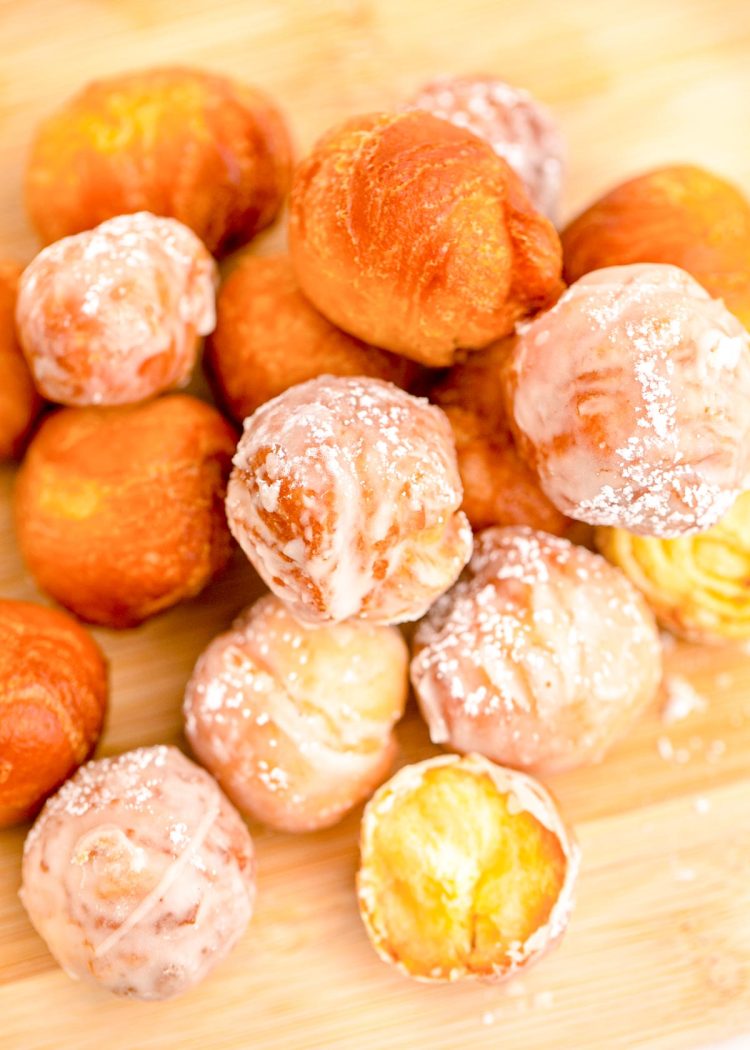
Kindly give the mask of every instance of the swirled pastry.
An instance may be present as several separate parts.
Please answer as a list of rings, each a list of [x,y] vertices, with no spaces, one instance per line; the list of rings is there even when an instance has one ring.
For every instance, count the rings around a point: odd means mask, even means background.
[[[715,525],[704,533],[670,539],[637,536],[618,529],[598,529],[595,537],[600,550],[611,562],[619,567],[642,592],[662,625],[682,637],[701,643],[715,643],[750,639],[750,493],[743,493],[730,511]]]

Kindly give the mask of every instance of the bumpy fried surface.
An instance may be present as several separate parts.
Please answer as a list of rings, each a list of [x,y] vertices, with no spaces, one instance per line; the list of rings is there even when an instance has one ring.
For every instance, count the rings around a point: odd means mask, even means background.
[[[489,145],[467,131],[420,110],[396,114],[377,114],[356,118],[329,132],[296,170],[291,197],[290,252],[300,287],[317,308],[335,324],[367,342],[435,367],[451,364],[458,348],[478,349],[511,332],[516,321],[552,303],[560,292],[561,247],[553,226],[532,207],[517,176]]]

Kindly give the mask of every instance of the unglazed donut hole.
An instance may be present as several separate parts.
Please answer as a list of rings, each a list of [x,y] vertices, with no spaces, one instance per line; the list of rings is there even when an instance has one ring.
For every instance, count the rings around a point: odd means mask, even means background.
[[[477,535],[474,553],[465,577],[433,606],[415,634],[411,679],[433,741],[463,751],[478,751],[497,762],[546,773],[598,760],[655,697],[661,678],[661,648],[654,620],[641,596],[624,575],[597,555],[562,538],[521,528],[491,528]]]
[[[212,778],[175,749],[163,747],[143,748],[86,765],[49,800],[28,836],[24,850],[21,898],[31,920],[60,965],[70,976],[99,984],[117,996],[147,1000],[167,999],[183,993],[204,979],[241,938],[253,911],[255,888],[253,845],[246,827]]]
[[[414,362],[367,345],[335,327],[312,306],[301,293],[287,256],[262,257],[246,255],[236,264],[221,287],[217,302],[217,326],[207,346],[206,360],[221,400],[240,423],[262,404],[296,384],[325,374],[338,375],[365,375],[390,381],[402,387],[410,386],[419,371]]]
[[[596,541],[602,553],[614,564],[618,566],[641,591],[663,626],[685,639],[709,645],[750,639],[750,491],[740,496],[728,514],[709,530],[692,536],[669,539],[636,536],[619,529],[597,529]]]
[[[464,978],[505,979],[534,962],[562,935],[568,923],[580,854],[550,795],[537,782],[519,772],[497,766],[478,755],[446,755],[403,768],[377,792],[364,811],[361,834],[361,864],[357,879],[360,910],[368,934],[379,956],[406,975],[424,981],[453,981]]]
[[[42,123],[33,142],[26,178],[26,197],[29,216],[45,243],[85,230],[115,215],[142,210],[176,218],[196,233],[212,253],[219,254],[245,243],[274,219],[286,195],[291,175],[292,151],[289,135],[283,117],[265,93],[222,76],[188,68],[171,67],[119,74],[89,84]]]
[[[565,148],[561,133],[551,113],[528,92],[491,76],[442,76],[424,85],[408,103],[408,107],[427,111],[473,133],[487,142],[499,156],[503,158],[521,179],[534,206],[553,222],[557,220],[564,169]]]
[[[39,586],[83,619],[111,627],[130,627],[182,600],[195,596],[226,564],[232,547],[223,506],[236,434],[214,408],[187,395],[172,395],[141,405],[107,409],[87,408],[61,410],[45,419],[30,446],[17,479],[14,501],[16,533],[22,556]]]
[[[590,206],[562,232],[566,278],[570,283],[589,272],[603,267],[643,262],[672,264],[686,270],[715,298],[723,300],[728,309],[750,329],[750,202],[735,186],[712,173],[692,165],[677,165],[657,169],[621,183]]]
[[[455,581],[471,552],[471,529],[460,507],[462,495],[450,425],[441,410],[378,379],[325,376],[296,386],[264,405],[245,422],[227,493],[227,515],[233,534],[270,589],[285,601],[297,618],[310,623],[331,623],[357,617],[384,624],[415,620]]]
[[[228,632],[213,640],[198,662],[185,696],[186,736],[199,759],[217,778],[233,802],[242,811],[274,827],[289,831],[307,831],[332,825],[373,791],[390,770],[396,748],[393,726],[402,715],[408,692],[408,652],[397,628],[370,625],[360,621],[315,628],[300,625],[277,597],[268,595],[245,612]]]
[[[106,660],[91,635],[69,616],[61,612],[25,602],[0,599],[0,828],[25,820],[34,814],[44,801],[94,750],[102,729],[108,694]]]
[[[573,524],[546,497],[534,472],[519,454],[508,420],[503,391],[504,370],[515,339],[510,337],[485,350],[471,354],[465,362],[453,366],[430,392],[430,400],[441,407],[447,416],[453,430],[463,491],[462,507],[474,529],[481,529],[493,525],[527,525],[557,534],[565,533]]]
[[[302,291],[330,321],[361,339],[435,368],[451,364],[459,348],[477,349],[512,332],[515,322],[554,302],[561,289],[561,251],[555,229],[531,205],[519,179],[491,147],[471,133],[421,111],[356,117],[325,136],[296,170],[291,194],[289,239],[292,262]]]
[[[118,405],[140,401],[187,382],[195,363],[199,337],[214,329],[216,268],[212,258],[194,233],[176,221],[143,212],[114,218],[89,231],[63,239],[43,250],[24,271],[20,281],[16,315],[22,348],[39,390],[50,400],[69,405]]]
[[[17,340],[15,325],[15,310],[18,280],[23,268],[12,262],[0,261],[0,462],[20,455],[43,403],[34,386],[33,381]]]
[[[740,322],[685,272],[673,266],[644,264],[597,270],[571,286],[552,309],[532,322],[520,335],[511,358],[509,377],[510,414],[522,451],[539,475],[543,490],[561,512],[589,524],[619,526],[637,534],[667,537],[706,530],[726,513],[750,477],[750,338]]]

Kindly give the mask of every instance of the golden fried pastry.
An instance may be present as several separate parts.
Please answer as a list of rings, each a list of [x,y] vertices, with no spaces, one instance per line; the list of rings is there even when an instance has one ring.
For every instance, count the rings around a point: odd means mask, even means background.
[[[26,176],[26,200],[30,218],[45,243],[91,228],[116,215],[144,210],[178,219],[197,234],[213,254],[220,254],[247,242],[276,217],[289,186],[292,159],[291,143],[283,117],[265,93],[222,76],[180,66],[123,73],[89,84],[42,123],[33,143]]]
[[[389,772],[397,748],[392,726],[402,716],[408,693],[408,651],[398,629],[356,621],[320,627],[302,626],[279,599],[269,594],[247,610],[228,631],[215,639],[200,657],[186,692],[184,710],[187,739],[202,764],[214,774],[239,810],[274,827],[289,831],[306,831],[331,826],[371,793]]]
[[[602,553],[623,571],[642,592],[662,625],[682,637],[699,643],[718,643],[750,639],[750,493],[743,493],[724,518],[706,532],[692,536],[666,539],[635,536],[619,529],[597,529],[596,541]]]
[[[504,369],[515,339],[510,337],[485,350],[471,354],[465,362],[453,366],[442,380],[430,392],[430,399],[444,410],[453,429],[464,496],[462,506],[474,530],[493,525],[511,525],[524,524],[556,534],[564,533],[571,523],[545,496],[534,473],[518,453],[508,420],[503,398]]]
[[[270,589],[285,601],[298,619],[312,624],[333,623],[356,617],[387,625],[419,618],[458,577],[471,552],[471,529],[460,507],[462,493],[450,427],[442,411],[388,383],[367,377],[323,377],[296,386],[261,407],[247,421],[235,457],[227,498],[227,515],[232,533]]]
[[[14,458],[21,453],[42,405],[17,340],[15,324],[15,311],[18,283],[22,268],[13,262],[0,261],[0,461]]]
[[[561,512],[591,525],[613,525],[641,535],[667,537],[703,531],[723,517],[750,478],[750,338],[740,322],[683,270],[667,265],[643,264],[598,270],[580,279],[566,291],[555,307],[531,323],[518,338],[509,366],[510,418],[523,455],[538,474],[543,491]]]
[[[50,400],[69,405],[118,405],[140,401],[188,381],[197,357],[198,337],[214,329],[216,264],[197,237],[179,222],[144,212],[111,219],[93,230],[66,238],[44,249],[25,270],[20,280],[16,314],[20,342],[39,389]]]
[[[478,349],[511,332],[515,322],[554,302],[561,289],[560,243],[552,225],[533,209],[517,176],[489,145],[469,132],[420,110],[358,117],[329,132],[296,171],[291,195],[290,252],[301,289],[319,310],[335,324],[363,340],[431,366],[451,365],[459,348]]]
[[[442,76],[424,85],[408,103],[408,107],[425,110],[460,127],[465,128],[489,143],[495,152],[505,160],[521,179],[531,201],[538,210],[552,221],[557,219],[564,168],[564,143],[558,126],[551,113],[528,92],[493,76]]]
[[[690,273],[714,298],[721,299],[746,327],[750,327],[750,203],[736,187],[706,170],[691,165],[678,165],[658,169],[624,182],[598,200],[573,221],[562,234],[566,277],[571,283],[590,271],[610,266],[642,262],[664,263],[678,266]]]
[[[221,399],[236,420],[241,421],[262,404],[294,385],[321,375],[365,375],[384,379],[407,388],[416,377],[418,366],[406,359],[366,345],[332,325],[301,294],[288,256],[261,257],[245,255],[222,284],[218,297],[216,329],[207,346],[207,364]]]
[[[563,935],[570,916],[579,862],[579,850],[552,798],[540,784],[522,773],[495,765],[478,755],[445,755],[403,768],[377,792],[364,811],[361,833],[361,864],[357,879],[360,911],[369,937],[379,956],[407,976],[423,981],[453,981],[465,978],[502,980],[529,966]]]
[[[487,529],[476,536],[474,553],[465,576],[433,606],[415,634],[411,678],[433,741],[461,751],[478,751],[495,761],[545,774],[599,760],[656,695],[661,676],[661,648],[654,620],[642,597],[625,576],[599,556],[564,539],[522,527]]]
[[[68,975],[101,986],[117,996],[143,1000],[164,1000],[181,994],[198,984],[226,957],[243,934],[252,913],[255,895],[254,847],[244,823],[211,777],[172,747],[142,748],[86,765],[49,800],[27,838],[24,850],[21,898],[33,924]]]
[[[84,620],[112,627],[129,627],[180,601],[197,595],[228,561],[231,542],[222,509],[235,439],[234,432],[214,408],[187,395],[173,395],[140,405],[109,409],[62,409],[46,419],[32,442],[18,476],[14,508],[18,543],[26,564],[40,587]]]
[[[92,753],[101,733],[108,696],[106,660],[91,635],[67,614],[28,602],[0,600],[0,828],[22,821],[33,815],[43,802]]]

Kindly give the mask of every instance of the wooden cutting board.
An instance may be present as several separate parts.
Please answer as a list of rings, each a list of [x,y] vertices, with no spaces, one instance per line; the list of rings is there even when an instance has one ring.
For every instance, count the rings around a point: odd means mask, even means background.
[[[597,1050],[712,1047],[733,1036],[737,1047],[750,1048],[750,657],[739,652],[674,647],[667,664],[688,679],[706,703],[681,720],[669,723],[656,707],[601,766],[552,779],[551,786],[577,828],[584,856],[576,914],[562,947],[537,968],[507,987],[423,987],[409,983],[376,960],[360,925],[353,893],[358,813],[328,832],[295,838],[253,827],[260,863],[258,911],[238,949],[200,989],[171,1004],[124,1003],[72,982],[58,969],[27,921],[16,897],[23,829],[0,833],[0,1047],[4,1050],[449,1050]],[[698,161],[750,188],[750,6],[746,0],[608,0],[499,2],[495,0],[234,0],[2,0],[0,15],[0,253],[27,260],[36,247],[21,206],[21,177],[28,141],[37,119],[88,78],[126,68],[169,62],[195,63],[255,81],[275,94],[290,116],[301,149],[333,122],[351,113],[386,107],[436,72],[491,71],[526,86],[557,108],[571,147],[567,214],[619,178],[665,161]],[[129,633],[96,632],[112,662],[113,701],[102,753],[180,738],[180,699],[186,679],[201,648],[259,588],[239,556],[231,570],[198,600]],[[22,598],[38,597],[15,552],[9,512],[12,470],[0,470],[0,595]],[[412,710],[399,730],[403,761],[431,754],[425,731]],[[258,247],[284,243],[280,228]]]

